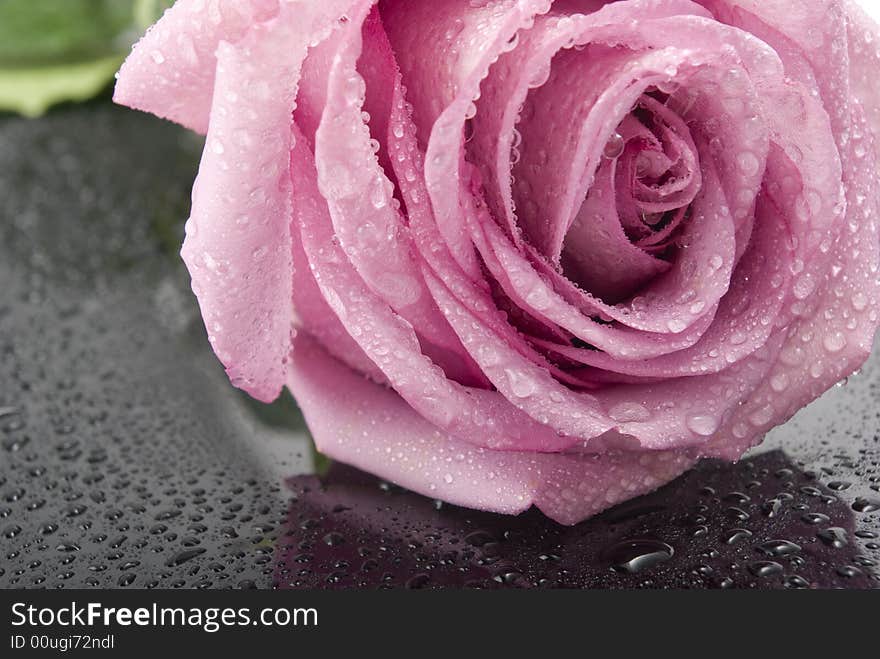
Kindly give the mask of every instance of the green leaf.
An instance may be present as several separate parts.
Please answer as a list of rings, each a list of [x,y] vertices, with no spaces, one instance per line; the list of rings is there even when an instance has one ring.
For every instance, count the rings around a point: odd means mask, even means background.
[[[312,440],[311,446],[314,469],[315,474],[322,477],[327,475],[328,472],[333,463],[333,460],[319,451]]]
[[[10,110],[29,116],[40,115],[57,102],[85,100],[99,93],[109,84],[132,44],[148,25],[157,19],[174,0],[0,0],[0,110]]]
[[[34,68],[0,69],[0,109],[10,110],[31,117],[39,116],[54,104],[64,101],[79,101],[86,100],[98,94],[113,77],[123,60],[122,56],[114,55],[109,57],[87,62],[64,64]]]
[[[158,20],[166,9],[173,5],[175,0],[135,0],[134,11],[136,26],[142,31]]]
[[[133,6],[132,0],[3,0],[0,4],[0,64],[3,68],[54,65],[95,60],[113,54],[124,54],[134,37]]]

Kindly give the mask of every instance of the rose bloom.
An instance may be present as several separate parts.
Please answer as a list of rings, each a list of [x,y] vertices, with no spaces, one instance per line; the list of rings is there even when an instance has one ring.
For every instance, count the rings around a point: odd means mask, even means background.
[[[320,451],[418,492],[461,505],[513,514],[532,506],[569,525],[673,479],[705,456],[736,459],[773,427],[860,366],[869,354],[878,321],[878,172],[880,36],[876,27],[851,0],[380,0],[179,0],[136,46],[120,72],[115,99],[207,134],[183,250],[211,343],[234,385],[267,402],[287,386],[295,394]]]

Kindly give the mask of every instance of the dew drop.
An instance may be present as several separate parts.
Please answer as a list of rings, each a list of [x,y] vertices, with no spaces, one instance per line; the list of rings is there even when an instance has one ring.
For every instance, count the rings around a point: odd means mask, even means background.
[[[625,141],[621,133],[615,132],[610,137],[606,143],[604,148],[603,155],[609,159],[616,159],[623,153],[625,145]]]
[[[847,534],[845,529],[838,527],[831,527],[821,531],[816,534],[819,539],[825,544],[834,548],[842,548],[848,544]]]
[[[635,422],[644,422],[650,420],[651,414],[649,410],[643,405],[636,402],[622,402],[613,406],[608,413],[612,420],[620,423]]]
[[[609,562],[615,571],[635,573],[643,571],[670,559],[674,553],[673,547],[663,542],[652,539],[633,539],[617,543],[603,553],[605,560]]]
[[[824,336],[823,343],[824,348],[830,353],[836,353],[841,351],[846,345],[846,337],[842,332],[836,331]]]
[[[880,500],[869,499],[861,497],[859,497],[852,504],[852,509],[857,512],[862,513],[874,512],[880,510]]]
[[[747,175],[754,175],[758,173],[760,169],[760,162],[756,155],[751,152],[746,151],[741,153],[737,157],[737,164],[740,171]]]
[[[718,429],[718,421],[714,416],[706,415],[695,415],[687,418],[686,423],[688,428],[697,435],[709,437]]]
[[[780,556],[784,556],[797,553],[801,551],[801,547],[794,543],[784,540],[770,540],[757,545],[756,550],[763,554],[776,557]]]
[[[505,371],[513,393],[516,397],[526,398],[532,395],[536,390],[536,384],[532,378],[527,374],[517,369],[507,368]]]
[[[853,308],[857,311],[863,311],[867,307],[868,303],[868,299],[864,294],[859,292],[853,295],[851,301]]]
[[[784,570],[782,565],[773,561],[758,561],[751,563],[748,567],[750,572],[756,576],[761,578],[781,574]]]

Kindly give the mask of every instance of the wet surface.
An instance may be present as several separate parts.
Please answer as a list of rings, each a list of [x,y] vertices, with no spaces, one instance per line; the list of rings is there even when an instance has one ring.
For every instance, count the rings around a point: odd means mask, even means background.
[[[570,529],[554,524],[533,510],[514,519],[442,505],[315,456],[290,398],[262,407],[233,390],[210,352],[177,250],[200,149],[199,139],[153,118],[101,103],[58,111],[36,122],[0,117],[0,587],[410,587],[504,587],[876,588],[880,551],[880,352],[862,372],[771,434],[763,446],[736,465],[708,462],[668,486]]]

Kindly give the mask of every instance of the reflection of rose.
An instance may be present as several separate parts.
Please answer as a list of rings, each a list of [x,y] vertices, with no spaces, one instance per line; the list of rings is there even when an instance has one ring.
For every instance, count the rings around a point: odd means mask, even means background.
[[[236,385],[267,401],[289,383],[323,452],[431,496],[485,509],[516,513],[533,503],[560,522],[572,523],[667,481],[706,455],[736,458],[768,430],[863,363],[878,325],[878,247],[875,133],[880,125],[880,102],[870,77],[880,68],[877,28],[846,0],[622,0],[511,0],[235,2],[180,0],[141,41],[121,71],[115,98],[208,134],[183,251],[214,349]]]

